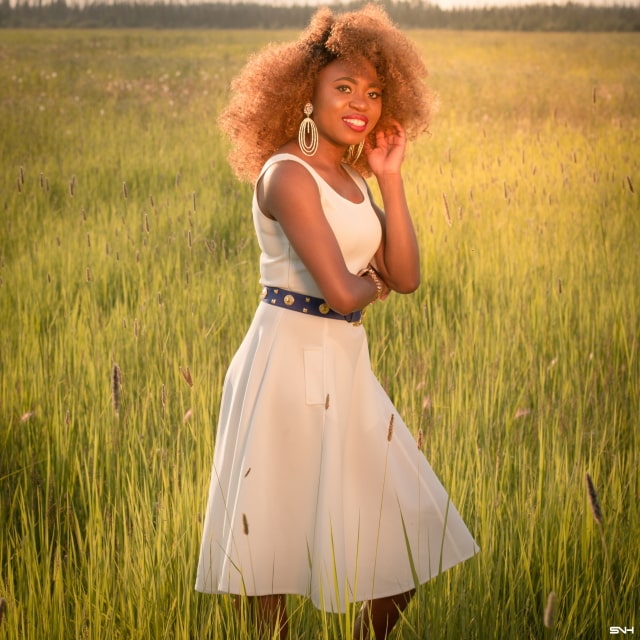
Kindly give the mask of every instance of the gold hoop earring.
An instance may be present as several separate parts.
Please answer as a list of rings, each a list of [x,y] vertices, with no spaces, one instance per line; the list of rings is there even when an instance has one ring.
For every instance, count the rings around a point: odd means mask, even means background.
[[[350,165],[355,165],[361,154],[364,146],[364,139],[357,145],[349,145],[348,149],[348,153],[347,160]]]
[[[298,135],[298,142],[300,149],[304,155],[311,157],[316,153],[318,146],[318,130],[316,124],[310,117],[313,111],[313,107],[311,103],[307,103],[304,108],[305,117],[300,124]],[[311,138],[308,144],[307,142],[307,137]]]

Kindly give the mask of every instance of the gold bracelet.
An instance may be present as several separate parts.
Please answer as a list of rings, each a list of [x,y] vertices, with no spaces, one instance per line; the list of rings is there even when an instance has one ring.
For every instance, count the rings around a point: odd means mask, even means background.
[[[378,300],[381,296],[383,292],[383,284],[381,279],[379,275],[375,269],[369,264],[367,267],[361,270],[358,274],[358,276],[369,276],[372,280],[376,288],[376,295],[375,300]]]

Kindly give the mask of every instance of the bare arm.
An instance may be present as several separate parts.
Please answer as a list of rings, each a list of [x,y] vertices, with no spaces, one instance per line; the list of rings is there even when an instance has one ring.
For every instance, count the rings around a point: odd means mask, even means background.
[[[377,133],[375,149],[367,144],[365,148],[369,164],[377,179],[383,201],[384,213],[375,206],[383,228],[383,240],[375,256],[376,267],[390,289],[403,293],[409,293],[418,288],[420,280],[420,269],[419,250],[415,231],[406,200],[401,172],[406,144],[405,132],[397,123],[393,129]]]
[[[362,308],[377,298],[377,289],[372,279],[360,277],[349,272],[334,234],[322,210],[318,188],[314,180],[307,170],[297,163],[284,161],[275,164],[267,170],[257,188],[257,195],[261,210],[279,223],[292,246],[313,277],[328,305],[338,313],[347,314]]]

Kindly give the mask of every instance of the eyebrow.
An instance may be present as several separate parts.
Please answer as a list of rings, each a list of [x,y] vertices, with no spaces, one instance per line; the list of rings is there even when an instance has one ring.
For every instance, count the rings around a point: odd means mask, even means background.
[[[346,81],[344,80],[349,81],[354,84],[357,84],[357,81],[353,78],[348,76],[344,76],[342,77],[337,78],[332,82]],[[370,82],[369,87],[371,88],[373,87],[381,89],[383,85],[379,82],[380,81]]]

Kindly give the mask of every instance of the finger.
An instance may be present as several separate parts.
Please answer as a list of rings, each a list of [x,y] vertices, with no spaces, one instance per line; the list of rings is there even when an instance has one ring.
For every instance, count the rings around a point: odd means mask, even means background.
[[[391,120],[390,123],[389,123],[396,133],[403,136],[405,135],[405,130],[403,126],[401,125],[399,121],[395,120]]]

